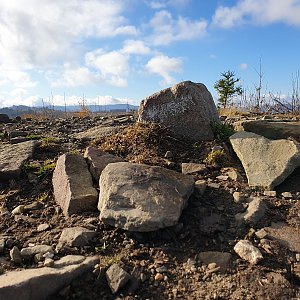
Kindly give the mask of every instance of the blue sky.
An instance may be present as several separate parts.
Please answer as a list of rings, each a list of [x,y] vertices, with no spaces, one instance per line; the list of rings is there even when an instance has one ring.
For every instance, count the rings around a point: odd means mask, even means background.
[[[204,83],[216,99],[217,95],[213,88],[214,84],[220,77],[220,73],[229,70],[234,71],[249,94],[254,92],[259,80],[257,74],[261,58],[263,75],[262,93],[280,94],[282,98],[290,96],[292,91],[292,77],[300,68],[300,0],[124,0],[12,0],[0,2],[0,107],[20,104],[31,105],[41,104],[42,97],[45,102],[53,99],[55,105],[64,105],[64,93],[67,104],[77,104],[84,98],[86,102],[91,104],[130,103],[138,105],[142,99],[153,93],[183,80],[190,80]]]

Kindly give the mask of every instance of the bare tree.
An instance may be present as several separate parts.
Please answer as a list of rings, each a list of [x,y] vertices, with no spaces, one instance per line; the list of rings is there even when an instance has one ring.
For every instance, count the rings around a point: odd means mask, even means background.
[[[299,113],[300,111],[300,103],[299,86],[299,70],[294,74],[292,74],[292,111],[295,113]]]

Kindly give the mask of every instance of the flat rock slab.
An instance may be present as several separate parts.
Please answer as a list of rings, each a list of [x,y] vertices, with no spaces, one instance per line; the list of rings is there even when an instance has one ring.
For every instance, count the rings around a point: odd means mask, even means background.
[[[238,132],[230,137],[230,141],[235,152],[239,158],[245,170],[249,186],[260,187],[271,190],[276,186],[283,182],[296,168],[300,166],[300,155],[299,146],[294,141],[286,140],[270,140],[254,133],[243,131],[245,132]]]
[[[73,137],[80,139],[90,139],[90,140],[99,138],[102,136],[104,136],[117,133],[118,132],[127,126],[109,126],[99,125],[101,126],[96,126],[85,131],[80,132],[75,134],[73,134]]]
[[[299,253],[300,253],[300,229],[298,228],[291,227],[284,223],[273,223],[271,227],[266,227],[260,230],[261,234],[264,234],[264,237],[267,238],[275,239],[280,243],[288,248],[292,251]]]
[[[63,212],[66,216],[83,212],[92,211],[97,210],[98,194],[93,185],[92,178],[85,160],[81,155],[73,154],[65,154],[59,157],[53,175],[52,183],[53,183],[54,194],[56,202],[61,206]]]
[[[290,137],[295,139],[300,143],[300,122],[289,122],[265,120],[251,120],[247,121],[240,121],[235,123],[235,130],[242,130],[255,133],[263,136],[269,139],[286,139]]]
[[[6,273],[0,276],[0,299],[23,300],[40,300],[45,299],[57,293],[64,287],[70,284],[72,281],[86,272],[92,270],[99,260],[99,257],[94,257],[84,258],[79,264],[77,259],[76,261],[69,260],[69,264],[52,268],[48,267],[33,269],[28,269],[20,271],[14,271]]]
[[[145,232],[152,231],[177,224],[180,215],[194,189],[194,179],[190,176],[159,167],[123,162],[110,164],[102,172],[99,183],[100,189],[98,208],[100,211],[100,218],[104,223],[131,231],[136,231]]]
[[[93,179],[97,182],[99,182],[100,175],[103,170],[109,163],[122,162],[125,160],[121,158],[108,153],[94,147],[87,147],[84,156],[87,160],[89,167],[90,172],[92,175]]]
[[[11,145],[9,144],[0,144],[0,180],[8,180],[14,178],[20,177],[22,164],[28,159],[33,156],[35,148],[40,142],[34,141],[27,141],[20,143]]]
[[[203,140],[209,140],[213,139],[213,133],[211,127],[211,122],[219,122],[218,114],[212,96],[204,84],[198,83],[194,83],[190,81],[184,81],[152,95],[141,101],[138,113],[139,115],[138,120],[142,122],[152,122],[161,123],[169,127],[177,135],[181,137],[187,137],[194,141]]]

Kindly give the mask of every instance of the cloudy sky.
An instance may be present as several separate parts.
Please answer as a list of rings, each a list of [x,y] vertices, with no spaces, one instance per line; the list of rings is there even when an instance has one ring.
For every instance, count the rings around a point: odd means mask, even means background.
[[[250,92],[255,90],[258,80],[259,61],[262,61],[263,91],[288,95],[292,89],[292,77],[300,68],[300,0],[89,0],[0,0],[0,107],[18,104],[33,105],[40,104],[42,97],[45,102],[53,99],[54,104],[61,106],[64,102],[64,94],[68,104],[77,104],[83,98],[91,104],[106,104],[119,102],[137,104],[145,97],[161,89],[180,81],[187,80],[204,83],[215,96],[213,85],[220,77],[220,73],[229,70],[235,71],[246,89]]]

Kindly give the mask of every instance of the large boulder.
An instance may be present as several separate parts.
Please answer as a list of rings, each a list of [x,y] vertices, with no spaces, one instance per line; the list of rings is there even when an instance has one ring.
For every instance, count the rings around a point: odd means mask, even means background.
[[[61,206],[63,213],[67,216],[69,215],[83,212],[97,210],[98,194],[96,190],[93,186],[92,178],[85,160],[81,155],[73,154],[65,154],[60,156],[58,160],[54,171],[52,180],[55,199],[57,203]]]
[[[190,176],[159,167],[123,162],[110,164],[102,172],[99,183],[100,189],[98,208],[100,211],[100,218],[104,223],[131,231],[136,231],[145,232],[152,231],[177,224],[183,208],[185,207],[194,187],[194,179]]]
[[[9,116],[6,114],[0,114],[0,123],[8,123],[10,120]]]
[[[0,180],[7,180],[19,177],[21,173],[21,169],[22,165],[28,158],[32,157],[36,146],[38,145],[38,141],[28,141],[12,145],[8,144],[0,144]]]
[[[71,282],[85,273],[93,270],[94,266],[98,263],[99,259],[98,257],[90,257],[86,258],[83,256],[68,256],[68,261],[66,258],[56,261],[53,268],[47,267],[32,269],[28,269],[8,272],[0,276],[0,299],[23,300],[36,300],[49,299],[49,297],[55,295],[63,288],[71,283]],[[60,263],[61,260],[64,263]]]
[[[236,133],[230,137],[230,141],[235,152],[239,158],[245,170],[249,186],[262,187],[268,190],[273,190],[273,188],[283,182],[294,170],[296,168],[300,166],[300,153],[299,146],[296,142],[288,140],[270,140],[254,133],[244,131]]]
[[[234,126],[237,131],[245,131],[252,132],[273,140],[278,139],[288,139],[290,136],[300,142],[300,122],[289,122],[269,120],[249,120],[247,121],[240,121],[235,123]]]
[[[198,83],[194,83],[190,81],[185,81],[154,94],[148,97],[141,102],[138,113],[139,115],[138,120],[142,122],[155,122],[164,124],[170,128],[179,136],[187,137],[195,141],[202,140],[209,140],[213,139],[213,133],[210,124],[213,122],[219,122],[218,114],[212,96],[204,84]]]

